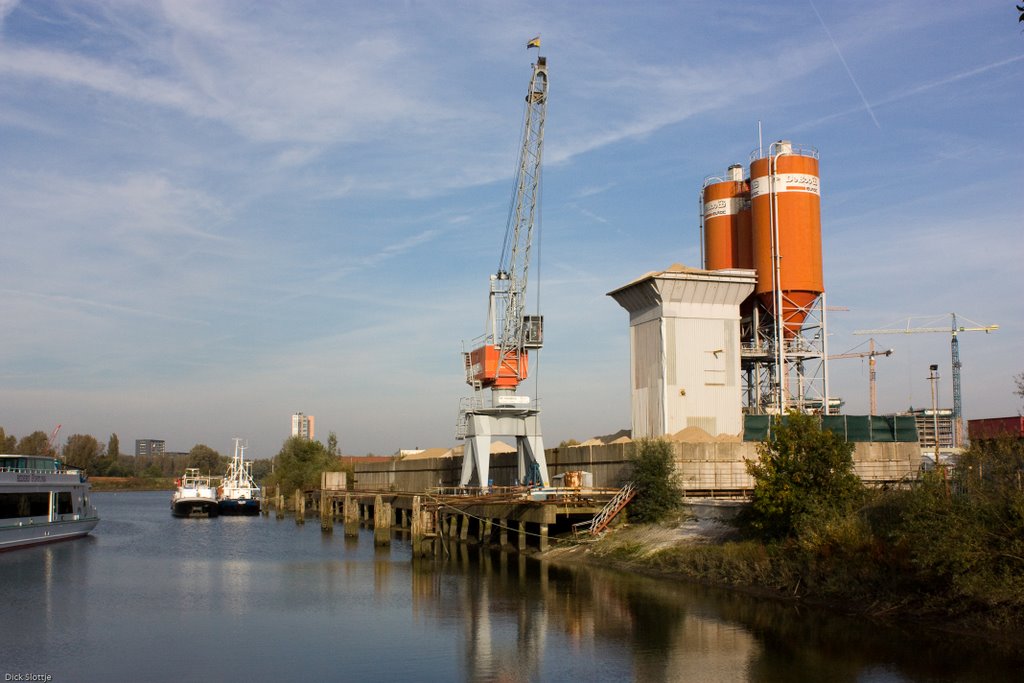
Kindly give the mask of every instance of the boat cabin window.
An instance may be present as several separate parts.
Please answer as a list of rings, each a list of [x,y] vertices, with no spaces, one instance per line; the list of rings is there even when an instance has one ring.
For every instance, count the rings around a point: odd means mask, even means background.
[[[57,492],[57,515],[73,514],[73,509],[72,498],[70,492]]]
[[[35,516],[49,516],[50,492],[27,492],[25,493],[0,493],[0,519],[6,519]]]
[[[56,472],[60,470],[60,461],[54,458],[42,457],[5,457],[0,458],[0,468],[11,470],[18,469],[22,470],[43,471],[51,471]]]

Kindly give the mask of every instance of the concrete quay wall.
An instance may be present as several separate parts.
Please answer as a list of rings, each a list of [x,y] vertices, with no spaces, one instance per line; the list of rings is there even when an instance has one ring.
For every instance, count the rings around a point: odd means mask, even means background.
[[[753,480],[746,471],[746,461],[757,459],[758,442],[670,442],[675,452],[675,467],[685,490],[706,493],[739,491],[753,489]],[[358,490],[419,492],[438,487],[458,486],[462,465],[462,455],[444,457],[420,459],[412,458],[380,463],[355,463],[353,489]],[[619,488],[628,480],[632,471],[631,455],[636,443],[546,449],[549,477],[569,471],[592,472],[594,488]],[[854,460],[856,473],[867,483],[891,483],[916,478],[922,462],[920,446],[915,443],[876,443],[855,443]],[[491,456],[490,476],[495,486],[513,486],[517,476],[517,457],[515,453],[502,453]]]

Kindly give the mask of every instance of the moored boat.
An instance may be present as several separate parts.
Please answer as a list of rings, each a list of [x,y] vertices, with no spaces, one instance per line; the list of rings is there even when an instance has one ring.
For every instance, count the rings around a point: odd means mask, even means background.
[[[261,496],[260,490],[252,476],[252,462],[243,460],[246,447],[239,438],[235,438],[235,450],[233,458],[221,483],[217,490],[217,497],[220,514],[247,515],[255,515],[259,513]]]
[[[214,488],[212,487],[210,477],[201,475],[198,468],[187,468],[183,477],[177,481],[178,486],[171,499],[171,510],[173,515],[179,517],[214,517],[218,515],[219,509]]]
[[[98,524],[99,516],[89,500],[90,486],[83,470],[68,467],[57,458],[45,456],[11,455],[0,455],[0,551],[37,544],[70,539],[86,535]]]

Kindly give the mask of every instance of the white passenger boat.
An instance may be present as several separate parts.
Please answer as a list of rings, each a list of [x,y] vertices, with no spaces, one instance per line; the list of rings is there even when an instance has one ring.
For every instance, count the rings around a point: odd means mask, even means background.
[[[210,477],[201,475],[198,468],[187,468],[183,477],[177,481],[177,489],[172,496],[171,503],[171,510],[173,515],[179,517],[212,517],[217,516],[219,511],[215,491],[211,484]]]
[[[45,456],[19,455],[0,455],[0,551],[31,545],[69,539],[86,535],[97,525],[99,518],[96,510],[89,501],[90,486],[83,471],[65,466],[59,459]]]
[[[220,514],[249,515],[257,515],[260,510],[260,490],[252,476],[252,462],[244,461],[244,452],[247,446],[242,443],[242,439],[236,438],[234,455],[221,484],[218,488],[218,501]]]

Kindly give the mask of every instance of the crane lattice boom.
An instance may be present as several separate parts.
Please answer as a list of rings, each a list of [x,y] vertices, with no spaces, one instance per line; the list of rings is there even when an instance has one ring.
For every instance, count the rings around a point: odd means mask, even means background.
[[[539,55],[534,65],[526,100],[521,151],[498,270],[490,279],[488,326],[481,345],[470,352],[466,360],[467,383],[480,388],[515,389],[528,375],[528,349],[541,347],[542,339],[542,317],[524,315],[526,292],[533,239],[538,217],[544,130],[548,87],[546,58]]]

